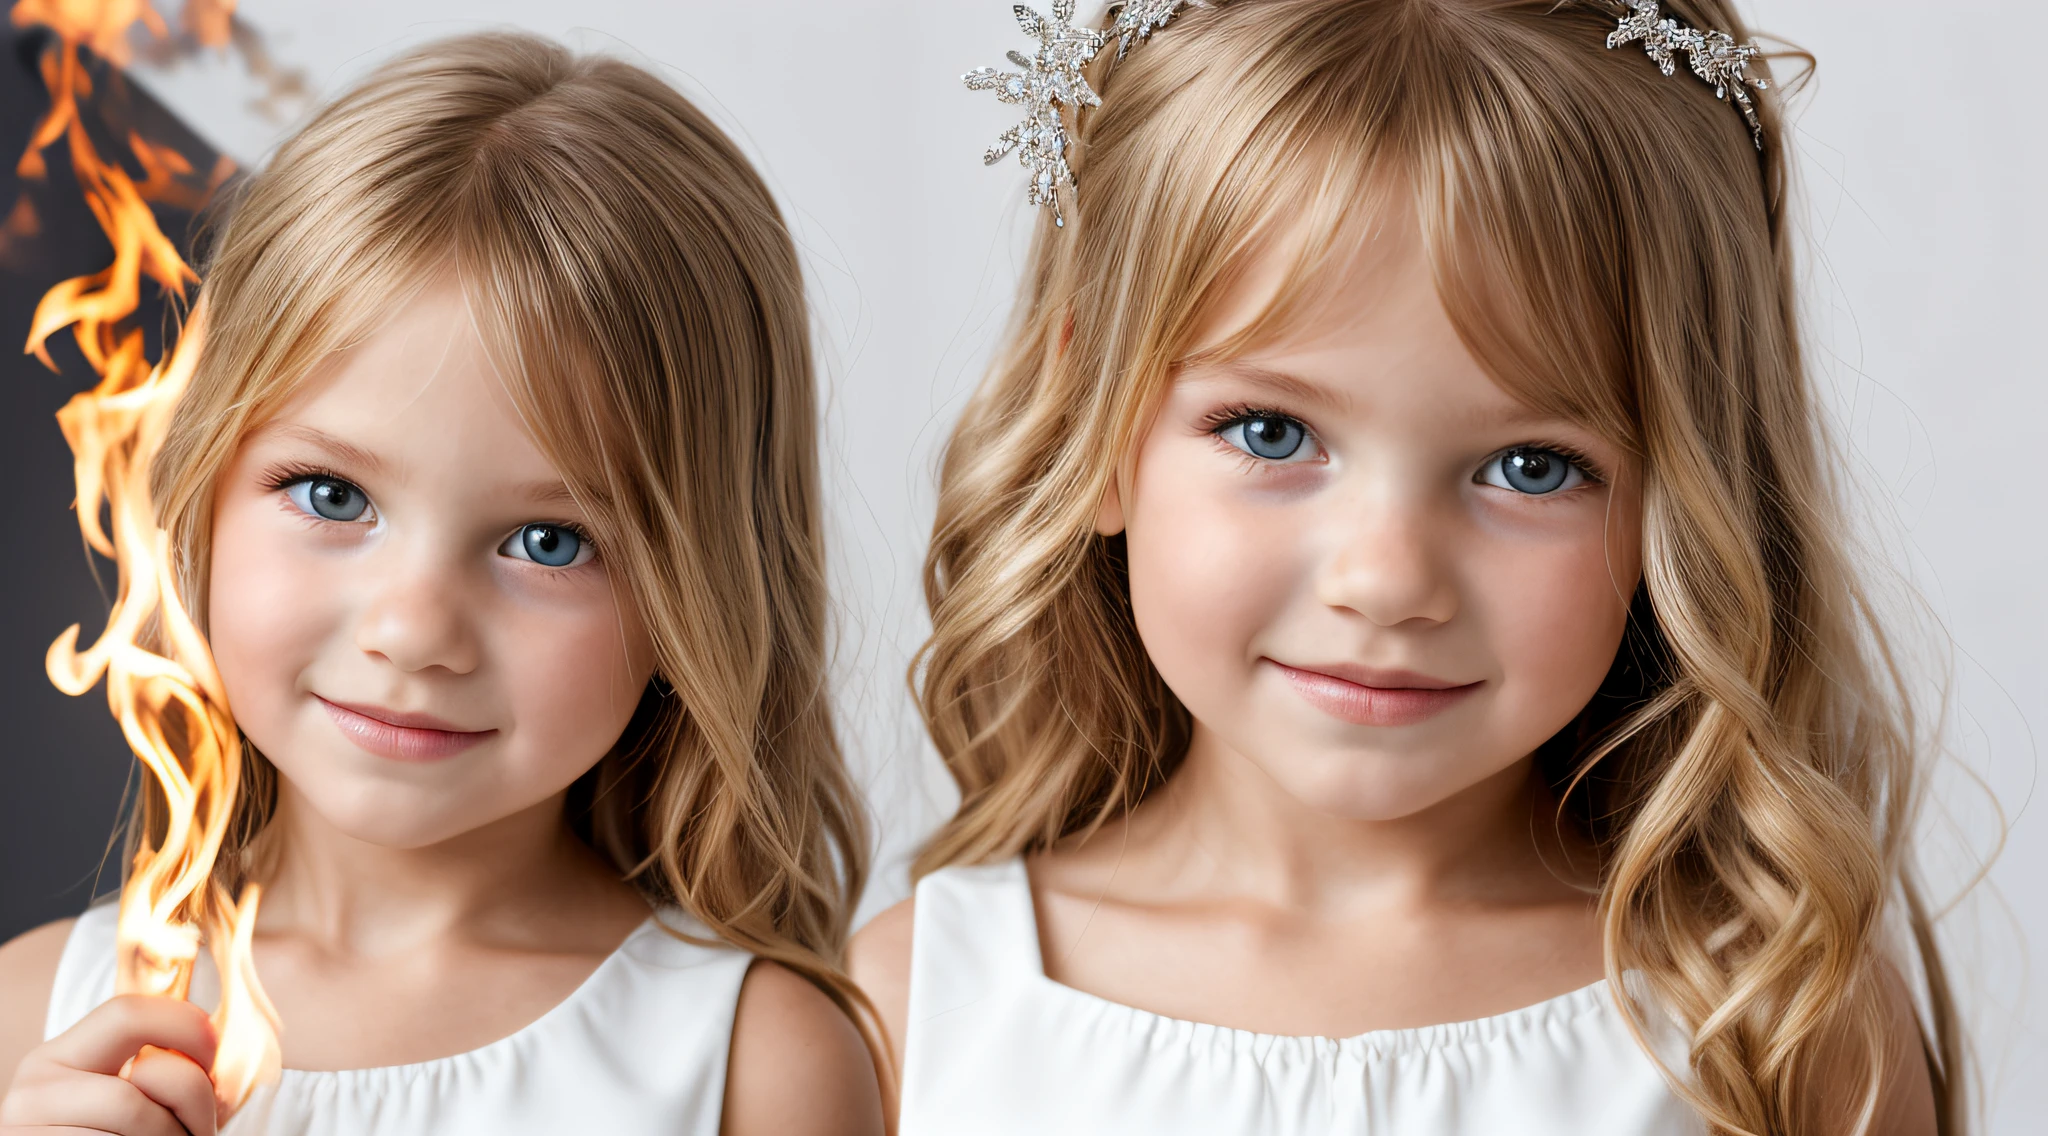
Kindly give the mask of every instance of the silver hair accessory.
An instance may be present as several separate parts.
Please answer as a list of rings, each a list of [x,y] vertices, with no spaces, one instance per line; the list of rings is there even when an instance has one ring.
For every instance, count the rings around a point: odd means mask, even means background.
[[[1000,102],[1025,106],[1025,120],[1005,131],[983,154],[984,164],[993,165],[1015,150],[1032,177],[1026,194],[1031,205],[1051,208],[1057,226],[1065,225],[1058,198],[1062,189],[1071,194],[1076,184],[1067,157],[1069,139],[1060,107],[1099,107],[1101,102],[1082,72],[1107,43],[1112,33],[1119,34],[1119,60],[1134,42],[1146,38],[1192,0],[1136,0],[1112,6],[1116,17],[1109,31],[1073,25],[1076,0],[1053,0],[1050,19],[1019,4],[1012,11],[1023,32],[1039,40],[1039,49],[1029,56],[1013,50],[1006,56],[1021,72],[1004,72],[992,67],[976,68],[961,77],[971,90],[994,90]]]
[[[1117,59],[1121,60],[1135,42],[1148,38],[1152,31],[1164,25],[1183,7],[1210,7],[1209,0],[1128,0],[1111,6],[1115,15],[1114,28],[1120,37]]]
[[[1703,31],[1682,25],[1672,18],[1659,18],[1659,0],[1628,0],[1630,11],[1606,40],[1609,50],[1639,40],[1666,77],[1675,74],[1674,52],[1685,51],[1694,74],[1715,87],[1716,98],[1734,101],[1752,130],[1753,140],[1759,152],[1763,149],[1763,129],[1747,88],[1768,89],[1768,81],[1746,75],[1747,62],[1763,53],[1753,41],[1739,44],[1726,31]]]

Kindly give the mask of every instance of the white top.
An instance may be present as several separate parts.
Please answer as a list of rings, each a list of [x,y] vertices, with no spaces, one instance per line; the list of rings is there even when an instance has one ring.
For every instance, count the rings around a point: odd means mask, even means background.
[[[1528,1007],[1473,1021],[1367,1033],[1344,1039],[1268,1035],[1164,1017],[1060,985],[1044,975],[1029,881],[1021,859],[940,870],[920,881],[916,895],[900,1136],[1234,1134],[1302,1134],[1588,1136],[1705,1133],[1704,1125],[1673,1093],[1650,1057],[1640,1049],[1603,982]],[[1683,1038],[1667,1030],[1659,1051],[1683,1069]]]
[[[735,949],[688,944],[668,934],[651,915],[566,1000],[512,1035],[463,1054],[413,1064],[340,1071],[284,1070],[277,1084],[260,1090],[223,1130],[224,1136],[490,1136],[574,1132],[715,1136],[720,1123],[730,1037],[739,991],[752,956]],[[53,1038],[114,994],[116,904],[91,907],[75,924],[59,963],[44,1034]],[[687,917],[667,910],[659,918],[671,926],[703,934]]]

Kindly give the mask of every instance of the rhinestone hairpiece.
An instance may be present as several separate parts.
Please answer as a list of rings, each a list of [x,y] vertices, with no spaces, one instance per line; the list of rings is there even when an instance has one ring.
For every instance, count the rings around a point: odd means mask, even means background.
[[[1000,102],[1024,106],[1025,120],[1003,132],[983,154],[984,163],[992,166],[1014,151],[1031,176],[1026,196],[1030,204],[1051,209],[1056,226],[1064,226],[1060,194],[1074,192],[1077,183],[1067,159],[1069,139],[1061,108],[1099,107],[1102,102],[1083,74],[1114,34],[1118,40],[1117,60],[1164,25],[1184,7],[1209,7],[1215,0],[1123,0],[1110,6],[1111,25],[1103,30],[1073,24],[1077,0],[1052,0],[1050,18],[1019,4],[1012,11],[1022,30],[1040,43],[1029,57],[1015,50],[1005,53],[1018,72],[982,66],[961,76],[969,90],[994,90]],[[1675,74],[1675,53],[1684,52],[1695,75],[1715,88],[1716,98],[1734,102],[1749,125],[1756,148],[1763,148],[1762,126],[1748,88],[1768,90],[1768,80],[1747,76],[1747,63],[1763,53],[1753,41],[1739,44],[1727,32],[1697,30],[1660,15],[1660,0],[1627,0],[1629,10],[1606,40],[1609,50],[1637,41],[1666,76]]]
[[[1685,51],[1693,74],[1715,87],[1716,98],[1734,101],[1752,130],[1753,141],[1760,152],[1763,148],[1763,129],[1747,87],[1763,90],[1770,86],[1766,80],[1747,76],[1747,62],[1763,53],[1753,41],[1739,44],[1728,33],[1716,30],[1705,32],[1683,25],[1671,18],[1659,18],[1659,0],[1628,0],[1630,12],[1619,19],[1618,28],[1606,38],[1609,50],[1638,40],[1666,77],[1675,73],[1674,52]]]
[[[1133,44],[1146,38],[1156,29],[1164,25],[1183,7],[1209,7],[1209,0],[1127,0],[1111,6],[1115,17],[1113,26],[1120,37],[1117,58],[1121,60]]]
[[[1179,9],[1204,0],[1133,0],[1113,6],[1114,20],[1107,31],[1073,25],[1072,21],[1077,0],[1053,0],[1050,18],[1019,4],[1012,11],[1024,33],[1038,40],[1039,48],[1029,56],[1013,50],[1007,53],[1008,60],[1021,70],[1013,73],[982,66],[961,76],[969,90],[994,90],[1000,102],[1024,106],[1025,120],[1003,132],[983,154],[984,164],[994,165],[1014,150],[1032,176],[1026,194],[1030,204],[1051,209],[1057,226],[1065,225],[1060,205],[1061,191],[1072,193],[1076,185],[1067,157],[1069,139],[1060,107],[1100,107],[1101,101],[1085,79],[1084,70],[1115,34],[1119,37],[1118,60],[1135,44],[1166,23]]]

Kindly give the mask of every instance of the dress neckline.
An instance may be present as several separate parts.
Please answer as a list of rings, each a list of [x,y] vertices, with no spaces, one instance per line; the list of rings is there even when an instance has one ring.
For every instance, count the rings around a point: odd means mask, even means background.
[[[1023,941],[1021,955],[1032,982],[1056,996],[1097,1012],[1119,1016],[1136,1025],[1171,1029],[1177,1032],[1207,1034],[1260,1048],[1314,1046],[1332,1046],[1345,1051],[1401,1052],[1424,1050],[1490,1039],[1554,1021],[1566,1020],[1614,1008],[1608,978],[1522,1006],[1482,1017],[1418,1026],[1374,1029],[1344,1037],[1268,1033],[1178,1017],[1138,1007],[1059,982],[1046,973],[1040,946],[1038,918],[1026,858],[1015,857],[1013,886],[1021,893],[1022,913],[1030,933]]]
[[[527,1045],[532,1039],[555,1028],[556,1023],[575,1014],[626,963],[629,947],[648,933],[663,933],[659,912],[650,912],[587,976],[562,999],[535,1018],[506,1035],[464,1051],[414,1062],[330,1070],[309,1070],[286,1067],[280,1071],[281,1080],[304,1082],[410,1079],[441,1069],[490,1060],[495,1054]]]

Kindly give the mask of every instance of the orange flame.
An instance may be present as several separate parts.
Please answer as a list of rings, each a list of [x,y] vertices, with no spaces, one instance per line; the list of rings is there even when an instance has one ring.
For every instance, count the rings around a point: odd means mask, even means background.
[[[156,36],[166,35],[169,29],[147,0],[17,0],[10,16],[15,27],[45,26],[54,31],[69,49],[82,45],[116,66],[125,66],[130,58],[129,36],[134,25],[140,21]]]
[[[141,331],[123,324],[136,311],[145,275],[177,301],[198,279],[154,221],[150,201],[193,209],[232,167],[219,167],[204,191],[187,184],[193,169],[182,155],[129,133],[129,147],[145,178],[139,186],[118,162],[103,161],[85,128],[79,104],[92,90],[79,50],[87,46],[116,65],[128,58],[128,35],[138,21],[159,37],[168,30],[146,0],[18,0],[10,15],[15,26],[48,25],[60,40],[41,62],[52,101],[18,167],[24,178],[45,175],[44,150],[63,138],[86,200],[115,249],[109,268],[55,285],[37,306],[26,349],[55,370],[47,341],[67,327],[101,381],[61,409],[57,418],[74,453],[79,527],[88,543],[119,566],[118,595],[103,633],[81,652],[77,624],[54,641],[46,658],[49,677],[64,692],[80,696],[105,678],[110,706],[130,746],[163,790],[169,821],[158,845],[145,833],[120,898],[118,991],[186,997],[201,941],[207,943],[221,976],[222,998],[214,1019],[221,1040],[212,1072],[223,1120],[279,1067],[276,1016],[252,969],[251,944],[260,891],[251,883],[236,900],[212,882],[212,872],[240,790],[241,743],[207,645],[177,594],[169,536],[155,524],[147,477],[177,399],[189,379],[204,338],[202,301],[165,361],[149,364]],[[194,28],[224,40],[232,2],[206,0]]]

